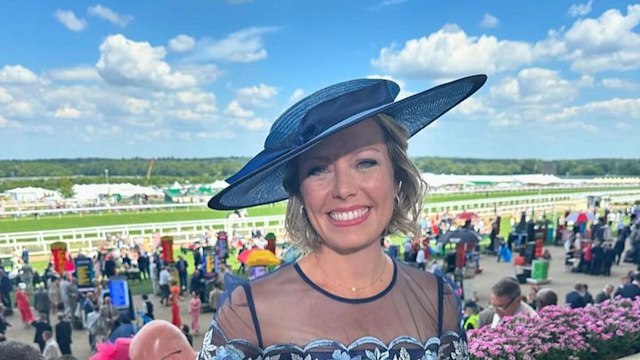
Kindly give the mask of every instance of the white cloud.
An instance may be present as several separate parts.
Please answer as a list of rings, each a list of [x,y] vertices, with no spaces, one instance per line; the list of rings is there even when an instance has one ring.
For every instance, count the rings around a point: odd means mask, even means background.
[[[494,73],[510,70],[533,61],[532,46],[526,42],[508,41],[500,41],[496,37],[483,35],[479,37],[470,37],[456,25],[446,25],[441,29],[425,37],[406,41],[402,47],[393,44],[382,49],[378,58],[371,61],[372,65],[385,70],[395,76],[404,76],[418,78],[447,78],[475,73]]]
[[[291,94],[288,99],[288,104],[293,104],[297,102],[303,98],[305,94],[305,93],[302,89],[298,88],[291,93]]]
[[[1,87],[0,88],[0,103],[8,103],[14,100],[13,96],[7,90]]]
[[[636,83],[626,80],[618,78],[603,78],[600,83],[604,87],[608,89],[632,90],[640,90],[640,84]]]
[[[21,65],[5,65],[0,71],[0,83],[11,84],[32,84],[38,82],[38,76],[30,70],[26,68]]]
[[[480,23],[480,26],[486,28],[494,28],[498,26],[499,24],[499,19],[491,14],[487,13],[486,13]]]
[[[172,89],[196,86],[198,80],[193,76],[175,71],[163,60],[167,53],[163,47],[153,47],[147,42],[134,42],[119,34],[107,37],[100,46],[101,56],[96,66],[103,79],[109,83],[116,85]]]
[[[55,10],[54,17],[68,29],[75,32],[79,32],[84,30],[87,26],[86,20],[78,18],[73,11],[67,10]]]
[[[179,64],[174,68],[181,73],[192,76],[194,78],[195,78],[199,85],[204,85],[212,83],[218,80],[222,76],[224,75],[224,72],[218,68],[215,64]]]
[[[6,106],[6,110],[10,115],[18,117],[29,117],[33,115],[35,110],[35,103],[25,100],[17,100],[10,103]]]
[[[613,98],[606,100],[593,102],[581,105],[564,108],[561,112],[548,114],[543,120],[546,121],[563,121],[567,122],[579,119],[590,119],[601,122],[622,121],[627,121],[631,120],[640,121],[640,98],[628,99]]]
[[[268,129],[272,124],[268,121],[261,118],[257,118],[249,119],[239,118],[234,121],[234,125],[235,125],[250,131],[259,131]]]
[[[77,109],[73,107],[67,106],[59,108],[53,113],[53,117],[57,118],[66,119],[76,119],[80,117],[81,116],[81,112]]]
[[[254,116],[255,114],[253,111],[245,109],[239,103],[237,100],[232,100],[228,105],[224,112],[227,115],[237,118],[250,118]]]
[[[546,107],[570,103],[578,97],[577,85],[561,77],[557,71],[540,68],[528,68],[520,71],[516,77],[506,77],[489,90],[490,97],[500,102],[508,102],[519,106],[540,105]]]
[[[170,50],[174,51],[179,53],[189,51],[195,47],[196,41],[191,37],[187,35],[182,34],[177,36],[173,38],[169,41],[169,46]]]
[[[79,66],[77,67],[65,68],[57,69],[53,69],[47,72],[47,75],[51,78],[55,80],[70,81],[96,81],[101,79],[95,67],[83,66]]]
[[[127,26],[133,19],[133,16],[129,15],[121,15],[109,8],[99,4],[88,8],[88,14],[101,18],[119,26],[123,28]]]
[[[615,124],[615,127],[616,129],[625,130],[631,129],[632,127],[629,123],[621,121]]]
[[[263,84],[259,84],[261,85],[242,88],[237,91],[237,96],[236,100],[241,104],[246,106],[259,107],[265,107],[273,105],[274,98],[278,93],[277,88]]]
[[[569,16],[574,17],[582,16],[586,15],[591,12],[593,0],[589,0],[587,4],[574,4],[569,8],[567,12]]]
[[[640,68],[640,35],[632,30],[640,24],[640,4],[628,6],[626,16],[616,9],[607,10],[598,18],[593,18],[578,20],[567,30],[562,39],[568,51],[568,58],[572,60],[571,68],[580,72],[591,73],[609,70],[617,70],[626,71]]]
[[[197,61],[221,60],[231,62],[247,63],[262,60],[267,57],[267,51],[264,47],[263,35],[276,30],[276,28],[270,27],[254,27],[241,30],[231,34],[227,37],[223,39],[217,40],[205,38],[197,42],[195,53],[187,60]]]
[[[9,121],[2,116],[2,114],[0,114],[0,128],[5,128],[9,126]]]

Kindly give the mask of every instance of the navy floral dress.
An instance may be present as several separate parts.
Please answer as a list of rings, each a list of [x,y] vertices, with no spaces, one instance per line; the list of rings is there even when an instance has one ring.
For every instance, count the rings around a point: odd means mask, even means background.
[[[350,299],[339,297],[324,290],[311,281],[297,264],[285,266],[275,272],[236,289],[218,311],[204,339],[203,346],[197,360],[221,359],[238,360],[242,359],[263,360],[411,360],[469,359],[466,340],[462,328],[459,304],[450,286],[439,277],[395,261],[393,279],[386,289],[372,297],[360,299]]]

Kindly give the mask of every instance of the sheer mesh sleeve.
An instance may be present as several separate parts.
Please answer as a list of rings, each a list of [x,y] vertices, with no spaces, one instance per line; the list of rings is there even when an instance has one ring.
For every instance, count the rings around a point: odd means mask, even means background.
[[[256,346],[257,341],[255,328],[253,322],[245,290],[242,286],[238,286],[232,293],[228,300],[218,310],[204,339],[202,349],[198,356],[197,360],[222,359],[235,359],[254,358],[260,353]]]
[[[450,285],[445,282],[443,290],[443,333],[441,337],[441,343],[439,351],[439,359],[469,359],[468,347],[466,342],[466,338],[462,324],[462,318],[460,301],[454,293]]]

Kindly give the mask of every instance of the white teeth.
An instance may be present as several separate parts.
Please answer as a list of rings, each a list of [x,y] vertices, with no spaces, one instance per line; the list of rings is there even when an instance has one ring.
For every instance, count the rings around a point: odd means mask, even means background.
[[[368,212],[368,208],[363,208],[354,211],[342,212],[332,212],[329,214],[332,219],[338,221],[350,221],[359,218],[363,216]]]

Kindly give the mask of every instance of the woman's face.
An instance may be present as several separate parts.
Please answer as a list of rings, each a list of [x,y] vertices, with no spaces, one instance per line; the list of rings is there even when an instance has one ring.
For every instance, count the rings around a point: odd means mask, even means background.
[[[344,254],[355,252],[370,246],[380,246],[380,237],[392,216],[397,187],[394,181],[394,172],[381,129],[375,121],[370,119],[342,131],[328,138],[300,156],[298,163],[302,200],[311,224],[322,240],[322,245]]]

